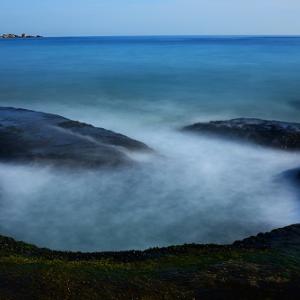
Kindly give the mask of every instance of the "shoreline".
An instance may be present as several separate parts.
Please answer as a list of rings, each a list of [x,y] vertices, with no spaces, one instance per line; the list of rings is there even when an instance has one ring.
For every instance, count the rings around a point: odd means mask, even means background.
[[[53,251],[0,236],[0,291],[1,299],[83,299],[147,299],[152,300],[169,299],[294,299],[300,290],[300,224],[296,224],[242,240],[229,245],[198,245],[194,244],[161,248],[154,248],[143,251],[109,252],[88,253]]]
[[[9,236],[3,235],[0,234],[0,256],[1,254],[1,242],[3,239],[12,243],[31,248],[39,254],[50,254],[56,256],[76,257],[76,260],[81,259],[85,260],[90,258],[93,259],[102,258],[107,256],[120,257],[123,255],[127,256],[140,257],[146,259],[148,254],[160,252],[166,254],[176,249],[179,250],[183,250],[188,248],[205,249],[210,249],[208,248],[216,249],[225,248],[229,249],[237,247],[240,248],[246,247],[247,248],[264,249],[269,247],[270,243],[263,237],[270,236],[274,233],[280,232],[285,244],[289,238],[285,233],[291,230],[292,234],[292,238],[295,238],[293,230],[296,228],[300,235],[300,223],[297,223],[286,226],[272,229],[272,230],[264,232],[259,232],[255,235],[248,236],[240,240],[236,240],[232,243],[228,244],[223,244],[211,243],[207,244],[203,243],[187,243],[162,247],[150,247],[144,250],[133,249],[129,250],[103,251],[90,251],[56,250],[45,247],[40,247],[22,240],[18,240]],[[295,241],[299,244],[299,251],[300,249],[300,239]]]

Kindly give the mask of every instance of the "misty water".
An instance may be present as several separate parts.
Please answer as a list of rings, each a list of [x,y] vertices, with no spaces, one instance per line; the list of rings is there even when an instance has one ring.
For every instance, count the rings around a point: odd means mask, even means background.
[[[1,163],[0,168],[0,234],[54,249],[80,250],[84,251],[137,249],[186,243],[229,243],[253,234],[300,221],[300,199],[292,186],[280,177],[281,172],[300,166],[300,154],[273,150],[257,146],[183,133],[178,130],[183,126],[198,121],[219,120],[240,117],[253,117],[300,122],[300,38],[260,37],[152,37],[118,38],[49,38],[38,40],[0,40],[0,105],[19,107],[54,113],[121,133],[144,142],[155,150],[155,154],[131,154],[137,165],[120,169],[63,171],[50,166],[26,166]]]

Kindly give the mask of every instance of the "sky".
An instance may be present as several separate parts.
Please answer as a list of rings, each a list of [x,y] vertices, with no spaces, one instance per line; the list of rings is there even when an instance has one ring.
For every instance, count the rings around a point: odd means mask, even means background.
[[[300,0],[294,0],[25,0],[0,0],[0,33],[19,33],[24,32],[32,34],[40,34],[48,36],[113,35],[236,35],[300,35]]]

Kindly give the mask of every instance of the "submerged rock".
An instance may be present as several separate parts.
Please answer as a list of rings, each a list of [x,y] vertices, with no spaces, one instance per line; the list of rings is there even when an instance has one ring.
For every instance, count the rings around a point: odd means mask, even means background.
[[[0,108],[0,160],[6,162],[39,162],[61,164],[71,166],[83,166],[94,167],[106,165],[117,165],[131,161],[126,154],[129,151],[147,151],[151,150],[145,144],[117,133],[101,128],[97,128],[91,125],[70,120],[58,115],[50,114],[22,109],[10,108]]]
[[[205,134],[238,140],[253,142],[260,145],[275,148],[287,150],[300,150],[300,123],[294,123],[275,121],[247,118],[240,118],[224,121],[214,121],[203,123],[196,123],[192,125],[184,127],[183,130],[201,134]]]
[[[297,194],[300,198],[300,168],[295,168],[283,172],[279,175],[277,179],[281,181],[285,182],[289,184],[293,187],[294,187]]]
[[[291,169],[286,171],[282,173],[283,176],[294,181],[298,183],[300,183],[300,168],[293,168],[295,169]]]

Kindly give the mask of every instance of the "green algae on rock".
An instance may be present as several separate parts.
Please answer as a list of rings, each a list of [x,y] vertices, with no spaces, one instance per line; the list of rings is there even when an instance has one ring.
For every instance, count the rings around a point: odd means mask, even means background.
[[[198,245],[194,244],[161,248],[155,248],[144,251],[139,251],[88,253],[63,252],[40,248],[5,237],[0,237],[0,291],[1,299],[176,299],[294,299],[300,290],[300,224],[296,224],[264,234],[259,235],[228,245]]]

